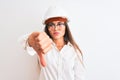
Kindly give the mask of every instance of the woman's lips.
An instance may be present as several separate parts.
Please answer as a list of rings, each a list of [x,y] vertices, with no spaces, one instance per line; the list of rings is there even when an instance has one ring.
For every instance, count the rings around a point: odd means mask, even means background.
[[[54,32],[54,35],[58,35],[60,33],[58,32]]]

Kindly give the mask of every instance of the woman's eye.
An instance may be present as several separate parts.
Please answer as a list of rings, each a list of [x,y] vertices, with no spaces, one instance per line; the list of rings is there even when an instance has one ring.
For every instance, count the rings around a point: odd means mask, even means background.
[[[50,27],[55,25],[51,23],[47,25]]]
[[[53,26],[51,23],[49,26]]]
[[[60,26],[64,25],[64,23],[58,23],[58,26]]]

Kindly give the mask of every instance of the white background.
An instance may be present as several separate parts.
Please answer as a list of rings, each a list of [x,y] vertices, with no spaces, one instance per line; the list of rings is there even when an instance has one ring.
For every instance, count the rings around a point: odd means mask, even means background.
[[[77,42],[82,50],[84,54],[84,60],[87,72],[86,75],[86,80],[120,80],[120,49],[120,28],[119,30],[120,24],[120,1],[118,0],[59,0],[55,1],[51,0],[0,0],[0,80],[37,80],[37,79],[39,72],[39,66],[37,65],[37,61],[36,56],[29,56],[22,48],[18,41],[18,38],[25,34],[29,33],[33,31],[39,31],[43,26],[41,21],[44,14],[47,9],[50,5],[59,3],[66,11],[69,15],[71,20],[69,24],[74,37]]]

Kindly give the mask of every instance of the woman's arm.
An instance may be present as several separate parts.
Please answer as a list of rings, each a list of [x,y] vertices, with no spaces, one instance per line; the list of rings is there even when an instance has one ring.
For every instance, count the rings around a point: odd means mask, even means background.
[[[85,68],[83,64],[80,60],[78,56],[77,55],[75,59],[74,70],[75,74],[74,77],[75,75],[75,80],[85,80]]]
[[[24,35],[20,37],[18,41],[19,41],[20,45],[22,45],[22,47],[28,54],[32,56],[36,54],[36,51],[32,48],[34,47],[30,47],[28,43],[28,37],[29,37],[31,33]]]

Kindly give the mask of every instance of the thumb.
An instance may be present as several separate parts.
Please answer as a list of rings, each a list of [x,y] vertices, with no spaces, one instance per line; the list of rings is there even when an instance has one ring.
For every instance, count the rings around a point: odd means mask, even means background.
[[[45,58],[43,53],[41,53],[43,52],[39,53],[41,65],[44,67],[46,66],[46,63]]]

